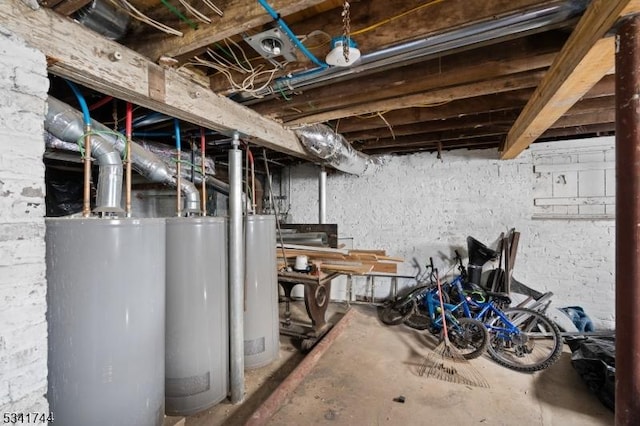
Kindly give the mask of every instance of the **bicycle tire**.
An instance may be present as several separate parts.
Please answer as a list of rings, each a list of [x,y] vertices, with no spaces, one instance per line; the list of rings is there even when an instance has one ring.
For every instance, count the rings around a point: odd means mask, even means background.
[[[507,308],[502,311],[511,323],[514,320],[522,324],[517,327],[525,332],[521,335],[511,334],[507,335],[503,332],[496,331],[491,327],[506,327],[501,318],[493,317],[486,323],[489,329],[490,337],[490,342],[487,350],[494,361],[503,366],[521,372],[533,372],[543,370],[554,364],[560,357],[562,350],[563,342],[558,327],[547,317],[541,313],[527,308]]]
[[[403,307],[408,309],[398,310],[394,304],[390,304],[382,307],[379,312],[379,317],[382,322],[387,325],[398,325],[404,322],[414,311],[413,307],[416,303],[414,301],[408,308],[405,304]]]
[[[490,340],[488,331],[484,324],[480,321],[475,319],[465,317],[457,318],[458,325],[448,326],[449,338],[450,342],[455,346],[465,359],[474,359],[479,357],[486,352]],[[472,352],[466,352],[470,350]]]
[[[419,330],[424,330],[428,329],[431,325],[431,320],[427,314],[420,312],[420,310],[415,310],[417,311],[411,313],[403,322],[406,325],[414,329]]]

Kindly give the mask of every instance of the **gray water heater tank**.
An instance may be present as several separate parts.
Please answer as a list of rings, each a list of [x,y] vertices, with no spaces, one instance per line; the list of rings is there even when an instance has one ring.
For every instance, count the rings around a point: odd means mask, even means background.
[[[166,336],[166,414],[177,416],[188,416],[213,406],[227,397],[229,368],[228,359],[229,344],[228,325],[227,224],[224,218],[208,217],[167,219],[166,271],[167,275]]]
[[[246,244],[245,265],[245,303],[244,326],[244,360],[246,368],[257,368],[267,365],[277,359],[279,355],[279,327],[278,294],[276,248],[276,230],[275,215],[250,215],[246,217],[245,228]]]
[[[164,413],[165,323],[165,219],[79,219],[58,218],[46,220],[48,332],[48,402],[56,424],[61,426],[114,425],[158,426],[163,424]]]

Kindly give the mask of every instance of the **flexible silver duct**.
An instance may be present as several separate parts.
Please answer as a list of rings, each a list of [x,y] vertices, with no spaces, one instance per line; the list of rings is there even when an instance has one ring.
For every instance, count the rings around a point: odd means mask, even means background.
[[[176,149],[163,144],[145,141],[139,143],[146,149],[160,157],[167,165],[172,174],[175,175],[177,172],[175,165]],[[218,192],[224,195],[229,195],[229,184],[210,175],[215,174],[215,165],[213,160],[205,157],[205,174],[206,184]],[[201,184],[202,180],[202,174],[199,167],[197,167],[193,178],[194,183]],[[186,179],[191,179],[191,171],[187,168],[181,169],[181,176]],[[185,163],[190,163],[191,159],[189,153],[181,152],[181,160]],[[201,164],[201,155],[195,155],[195,164]]]
[[[83,135],[82,113],[65,103],[49,95],[47,117],[45,123],[45,129],[64,141],[74,142]],[[154,154],[146,150],[137,143],[131,143],[131,152],[132,168],[151,182],[163,183],[173,187],[177,185],[176,177],[171,172],[168,166]],[[92,119],[92,129],[105,141],[121,153],[125,153],[125,138],[121,135],[115,134],[111,129]],[[184,192],[185,200],[185,213],[198,213],[200,209],[200,197],[195,185],[189,181],[182,180],[180,189]],[[120,177],[122,174],[122,168],[120,164]],[[121,192],[121,183],[118,187]]]
[[[328,165],[343,172],[358,175],[362,175],[373,170],[375,165],[381,164],[381,160],[369,156],[353,149],[347,140],[340,134],[335,133],[331,128],[323,124],[314,124],[295,130],[295,132],[303,145],[310,153],[321,159],[323,164]]]
[[[76,12],[73,17],[82,24],[96,32],[112,40],[117,40],[121,38],[125,35],[130,19],[127,13],[104,0],[94,0]]]
[[[123,173],[122,162],[120,156],[111,143],[101,135],[96,135],[91,137],[91,154],[99,166],[99,174],[97,188],[95,213],[123,213],[120,203],[121,197]],[[84,129],[81,112],[77,112],[77,117],[73,117],[68,111],[71,107],[61,109],[49,103],[45,123],[45,129],[51,137],[45,137],[47,146],[75,151],[80,151],[80,146],[75,142],[80,140],[84,143]]]

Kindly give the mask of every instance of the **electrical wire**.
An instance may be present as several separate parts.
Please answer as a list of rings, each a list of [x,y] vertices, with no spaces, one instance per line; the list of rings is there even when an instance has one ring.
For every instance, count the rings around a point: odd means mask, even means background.
[[[200,12],[186,1],[187,0],[178,0],[188,12],[192,14],[194,17],[202,22],[207,24],[211,24],[211,19],[207,17],[207,16]]]
[[[143,13],[137,9],[130,3],[126,0],[109,0],[113,5],[123,10],[133,18],[166,33],[182,37],[183,33],[160,22],[154,20]]]
[[[223,16],[223,11],[220,9],[213,3],[209,0],[203,0],[203,3],[208,7],[211,9],[220,16]]]
[[[408,10],[399,14],[383,20],[373,24],[369,26],[356,31],[352,31],[349,35],[354,36],[359,35],[373,30],[379,27],[395,20],[422,9],[431,6],[444,2],[446,0],[431,0],[421,5]]]
[[[191,27],[193,29],[197,29],[197,24],[196,24],[188,18],[174,6],[166,0],[161,0],[161,3],[171,12],[181,20]]]

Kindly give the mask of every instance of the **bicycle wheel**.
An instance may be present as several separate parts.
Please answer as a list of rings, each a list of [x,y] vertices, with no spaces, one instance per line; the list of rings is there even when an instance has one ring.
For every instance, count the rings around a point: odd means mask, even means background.
[[[387,325],[397,325],[402,323],[414,312],[415,301],[410,301],[410,303],[400,305],[393,303],[383,306],[379,311],[379,317],[382,322]]]
[[[466,359],[473,359],[479,357],[486,351],[489,340],[489,334],[486,327],[481,321],[469,318],[463,317],[457,319],[458,324],[448,325],[449,340],[463,356]]]
[[[486,323],[489,329],[490,337],[490,343],[487,349],[490,355],[498,364],[517,371],[526,372],[532,372],[542,370],[552,365],[559,359],[562,349],[562,342],[559,329],[549,318],[539,312],[525,308],[507,308],[503,312],[510,323],[505,323],[500,317],[493,317]],[[519,332],[508,332],[512,325],[518,328]]]
[[[424,330],[428,329],[431,325],[431,320],[428,311],[422,307],[418,307],[403,321],[405,325],[418,330]]]

